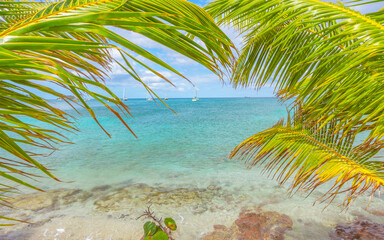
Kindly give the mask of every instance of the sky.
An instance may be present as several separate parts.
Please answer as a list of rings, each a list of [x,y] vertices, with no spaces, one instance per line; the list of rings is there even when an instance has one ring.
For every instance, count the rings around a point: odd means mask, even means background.
[[[247,96],[252,97],[273,97],[273,88],[264,88],[262,91],[258,92],[253,89],[234,89],[230,83],[221,80],[209,70],[190,59],[145,37],[133,32],[125,31],[120,29],[116,31],[123,36],[154,54],[174,68],[190,80],[196,86],[199,98],[210,97],[243,97]],[[167,96],[171,98],[190,98],[194,97],[195,93],[193,85],[189,82],[173,73],[168,70],[163,69],[142,58],[141,59],[147,64],[169,79],[175,86],[171,85],[149,71],[141,67],[136,65],[139,70],[139,74],[144,82],[161,97]],[[115,62],[111,74],[111,80],[106,82],[108,87],[119,96],[122,96],[125,87],[127,96],[129,98],[138,98],[149,97],[149,95],[142,85],[133,79]],[[242,39],[237,38],[237,32],[228,28],[223,28],[223,30],[238,47]],[[117,51],[111,54],[118,60],[122,60]],[[201,6],[206,3],[203,1],[194,1]]]
[[[194,83],[198,90],[198,95],[200,98],[209,97],[274,97],[274,89],[270,86],[264,87],[259,90],[249,88],[245,89],[241,88],[237,89],[233,88],[230,83],[220,81],[219,78],[199,64],[159,44],[136,33],[118,29],[117,32],[123,36],[154,54],[176,69]],[[174,83],[175,87],[166,82],[147,70],[141,67],[136,65],[139,74],[144,82],[162,98],[166,95],[170,98],[192,98],[194,95],[194,89],[192,84],[170,72],[155,65],[144,59],[140,59],[158,71]],[[116,63],[113,63],[110,78],[106,81],[106,85],[118,96],[123,97],[124,87],[126,91],[127,98],[145,98],[150,96],[141,84],[134,80]],[[241,39],[234,30],[227,28],[221,28],[232,40],[236,46],[241,46]],[[376,11],[384,5],[376,3],[374,4],[356,7],[355,9],[363,13]],[[209,0],[191,0],[198,5],[203,6],[209,2]],[[113,51],[112,54],[119,62],[123,60],[117,51]]]

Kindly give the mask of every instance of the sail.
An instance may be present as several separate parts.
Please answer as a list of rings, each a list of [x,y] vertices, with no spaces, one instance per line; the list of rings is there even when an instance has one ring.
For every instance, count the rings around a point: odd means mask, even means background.
[[[191,99],[193,100],[191,101],[198,101],[199,99],[197,95],[197,89],[198,88],[194,87],[195,91],[195,97]]]
[[[127,100],[126,93],[126,88],[124,88],[123,93],[123,100],[126,101]]]

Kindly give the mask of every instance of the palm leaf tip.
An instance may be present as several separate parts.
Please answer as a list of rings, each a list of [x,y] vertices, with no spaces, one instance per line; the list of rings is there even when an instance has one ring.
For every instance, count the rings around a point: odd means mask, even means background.
[[[345,197],[342,203],[346,207],[359,196],[369,192],[372,196],[384,186],[384,170],[383,163],[370,158],[378,153],[383,147],[383,143],[379,141],[371,145],[363,144],[353,146],[354,138],[344,136],[340,133],[335,135],[330,123],[327,129],[320,129],[317,124],[304,125],[301,118],[296,118],[290,126],[280,123],[247,139],[236,147],[230,154],[230,158],[242,160],[250,167],[258,165],[263,165],[263,172],[277,179],[280,184],[290,182],[289,190],[290,194],[301,190],[309,195],[320,186],[330,189],[315,201],[331,203],[336,197],[344,193]]]

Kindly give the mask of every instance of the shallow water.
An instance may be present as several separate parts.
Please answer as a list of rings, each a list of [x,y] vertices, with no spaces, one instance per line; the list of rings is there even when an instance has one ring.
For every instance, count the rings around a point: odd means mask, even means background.
[[[380,223],[384,221],[377,212],[384,212],[384,205],[382,199],[374,198],[369,209],[365,209],[368,198],[362,197],[346,212],[335,203],[323,211],[324,205],[312,205],[316,198],[321,195],[322,189],[305,199],[301,193],[289,198],[286,192],[286,186],[280,186],[274,181],[260,174],[260,169],[255,168],[249,171],[243,163],[227,159],[229,152],[244,139],[271,126],[285,115],[285,107],[274,98],[245,98],[243,99],[202,99],[196,103],[188,99],[170,99],[167,103],[178,115],[157,102],[147,102],[142,99],[131,100],[127,102],[135,119],[127,119],[130,126],[139,138],[135,139],[110,112],[95,102],[90,102],[99,117],[99,121],[113,137],[108,138],[90,116],[84,112],[79,116],[72,110],[67,110],[77,117],[76,124],[82,132],[67,135],[74,144],[60,145],[60,150],[41,160],[50,168],[57,169],[53,172],[58,178],[67,182],[57,182],[47,179],[41,180],[38,186],[51,191],[55,189],[79,189],[80,193],[66,195],[61,192],[43,196],[42,199],[52,199],[43,208],[29,209],[25,205],[19,204],[24,210],[3,210],[4,214],[25,219],[38,224],[33,225],[19,224],[15,228],[2,230],[1,239],[137,239],[141,237],[143,219],[136,220],[149,203],[159,216],[173,216],[179,225],[175,237],[182,240],[198,239],[205,233],[211,231],[214,224],[222,224],[230,226],[242,208],[260,207],[264,210],[271,210],[286,214],[291,217],[294,223],[292,231],[286,232],[286,239],[327,239],[330,231],[336,224],[351,221],[358,217],[364,216]],[[34,196],[27,201],[32,202],[38,195]],[[54,102],[64,108],[64,103]]]

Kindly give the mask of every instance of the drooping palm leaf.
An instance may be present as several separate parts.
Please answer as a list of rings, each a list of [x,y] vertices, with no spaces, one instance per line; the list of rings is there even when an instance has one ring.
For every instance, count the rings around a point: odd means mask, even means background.
[[[377,141],[370,144],[363,143],[356,146],[353,145],[355,136],[351,134],[346,136],[342,131],[334,135],[336,123],[332,121],[320,129],[320,124],[313,122],[307,122],[302,114],[301,110],[297,110],[293,119],[288,118],[286,125],[281,121],[269,129],[256,134],[244,141],[232,151],[231,157],[242,159],[250,166],[263,165],[264,171],[276,177],[280,184],[290,181],[290,191],[304,190],[310,194],[318,187],[326,183],[331,185],[328,192],[319,199],[331,202],[338,194],[345,193],[345,205],[347,206],[357,197],[370,190],[372,195],[384,186],[384,167],[383,162],[374,160],[371,157],[384,147],[384,141]]]
[[[229,69],[232,60],[231,43],[224,33],[216,26],[211,16],[199,7],[189,2],[181,0],[166,1],[162,0],[157,1],[137,0],[132,1],[122,0],[77,0],[49,1],[1,1],[0,7],[0,147],[16,159],[1,157],[0,172],[4,188],[0,198],[0,204],[6,204],[7,192],[12,191],[14,183],[37,189],[38,188],[17,175],[34,176],[27,172],[21,171],[21,167],[32,167],[40,170],[50,177],[56,179],[48,169],[35,160],[34,156],[40,154],[40,148],[55,150],[55,143],[67,141],[62,135],[52,129],[41,128],[39,124],[31,125],[26,119],[31,118],[43,123],[69,131],[76,131],[71,122],[71,117],[65,112],[52,106],[35,92],[39,91],[57,98],[63,98],[69,105],[73,99],[64,95],[62,90],[69,91],[80,101],[76,104],[86,108],[97,122],[96,115],[83,97],[85,93],[100,102],[117,116],[125,126],[129,128],[123,116],[129,114],[128,107],[112,92],[103,83],[114,60],[110,54],[110,50],[117,50],[125,61],[118,63],[136,80],[142,83],[146,89],[154,94],[141,80],[131,62],[135,62],[172,84],[169,80],[140,60],[139,56],[148,60],[186,79],[184,76],[165,62],[135,43],[119,35],[121,30],[133,31],[176,51],[208,68],[220,77],[225,73],[221,69]],[[24,150],[25,144],[30,145],[37,152],[28,152]],[[108,100],[121,111],[117,111],[107,104]],[[48,87],[47,83],[53,84],[57,87]],[[90,86],[97,90],[91,91]],[[198,37],[199,42],[193,40]]]

